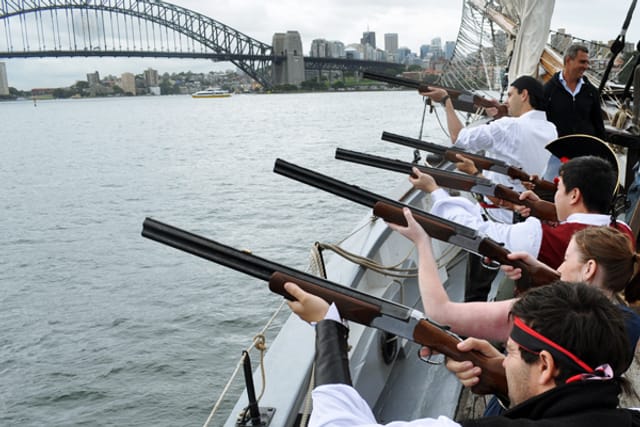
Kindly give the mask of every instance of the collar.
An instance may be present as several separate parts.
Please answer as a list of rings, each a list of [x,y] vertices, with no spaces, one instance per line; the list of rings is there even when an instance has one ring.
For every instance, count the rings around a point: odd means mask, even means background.
[[[574,96],[581,91],[580,90],[584,82],[584,78],[582,77],[581,76],[576,85],[575,91],[571,91],[567,84],[566,80],[565,80],[563,75],[563,71],[559,71],[559,79],[561,84],[565,90],[573,96]]]
[[[574,213],[569,215],[565,221],[567,223],[580,223],[589,225],[600,226],[606,226],[610,224],[611,220],[610,216],[605,214],[583,213]]]
[[[526,118],[536,120],[543,120],[547,121],[546,114],[546,112],[541,110],[532,109],[523,114],[518,117],[521,118]]]

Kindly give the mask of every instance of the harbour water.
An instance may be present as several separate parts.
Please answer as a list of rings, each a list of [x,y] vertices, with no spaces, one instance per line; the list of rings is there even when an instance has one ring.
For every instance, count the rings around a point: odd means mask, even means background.
[[[267,290],[265,283],[140,237],[143,219],[148,216],[294,267],[305,270],[310,246],[316,241],[338,243],[370,210],[272,173],[274,160],[278,157],[386,195],[404,176],[333,160],[335,148],[339,147],[407,160],[414,158],[411,149],[379,140],[382,130],[417,137],[424,106],[416,92],[350,92],[282,95],[240,95],[225,99],[193,99],[189,96],[94,99],[0,103],[0,187],[2,252],[0,263],[0,426],[201,426],[242,353],[282,299]],[[428,140],[443,140],[443,134],[432,117],[423,132]],[[236,395],[229,396],[223,409],[229,410]],[[275,334],[280,318],[270,333]]]

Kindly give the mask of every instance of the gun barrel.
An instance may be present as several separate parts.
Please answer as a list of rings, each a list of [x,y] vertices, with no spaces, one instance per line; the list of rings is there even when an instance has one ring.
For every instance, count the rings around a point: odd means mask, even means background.
[[[363,78],[384,82],[390,84],[419,89],[421,85],[419,81],[403,78],[393,76],[374,72],[369,71],[365,71],[361,74]]]
[[[336,179],[285,161],[281,159],[276,159],[274,167],[274,172],[325,191],[368,207],[372,209],[377,202],[382,201],[390,205],[401,208],[407,207],[416,213],[429,218],[452,229],[455,229],[458,236],[474,240],[478,237],[476,231],[470,228],[434,215],[419,209],[389,198],[379,195],[363,189],[357,186],[345,183]]]
[[[369,166],[396,172],[409,174],[413,176],[413,166],[423,172],[431,175],[435,180],[437,184],[446,187],[470,192],[475,185],[478,190],[488,189],[482,194],[493,195],[489,187],[492,182],[486,179],[472,176],[456,172],[429,167],[411,163],[344,149],[337,148],[335,155],[336,159]]]
[[[410,147],[415,148],[434,153],[444,155],[449,148],[433,143],[388,132],[383,131],[381,138],[382,140]],[[461,154],[464,154],[463,150],[459,150]]]
[[[412,310],[407,307],[394,302],[377,298],[356,290],[262,258],[220,243],[151,218],[146,218],[143,223],[142,236],[227,267],[265,281],[270,281],[276,273],[291,277],[298,281],[308,282],[318,288],[325,289],[318,295],[324,298],[329,302],[334,302],[334,295],[339,294],[365,303],[378,308],[378,314],[382,313],[398,319],[407,320],[410,316]],[[273,290],[289,299],[293,298],[281,287]],[[366,325],[370,323],[361,317],[357,320]]]
[[[418,167],[418,165],[382,157],[339,148],[337,148],[335,154],[336,159],[378,168],[401,173],[412,174],[412,167],[414,166]]]

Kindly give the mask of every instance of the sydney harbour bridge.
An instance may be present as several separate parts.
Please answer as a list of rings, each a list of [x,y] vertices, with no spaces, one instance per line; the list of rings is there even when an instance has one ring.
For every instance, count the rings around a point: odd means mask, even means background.
[[[303,57],[302,49],[287,49],[287,45],[275,47],[260,41],[202,14],[168,3],[157,0],[0,0],[0,58],[61,57],[133,57],[198,58],[232,63],[266,88],[286,82],[287,71],[295,63],[303,64],[304,69],[353,71],[372,70],[383,71],[400,70],[403,66],[393,63],[336,58]]]

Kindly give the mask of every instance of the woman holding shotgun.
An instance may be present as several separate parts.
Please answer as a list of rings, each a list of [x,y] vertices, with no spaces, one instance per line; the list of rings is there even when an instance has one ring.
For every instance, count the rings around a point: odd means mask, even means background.
[[[624,314],[632,352],[634,352],[640,335],[640,317],[628,307],[619,295],[623,293],[627,302],[633,302],[640,299],[640,278],[639,271],[640,256],[634,252],[631,241],[626,235],[611,227],[600,227],[592,226],[576,232],[571,239],[566,251],[564,261],[558,268],[562,280],[573,282],[582,281],[601,290],[608,298],[616,302]],[[450,300],[439,277],[437,265],[432,251],[431,238],[415,220],[408,208],[403,209],[408,226],[389,223],[390,227],[412,241],[418,250],[419,262],[419,285],[425,313],[430,318],[439,323],[449,326],[452,331],[460,335],[481,338],[492,341],[505,342],[512,327],[508,314],[515,299],[491,302],[479,302],[457,303]],[[522,252],[508,255],[513,259],[520,259],[527,264],[534,265],[540,262],[530,255]],[[520,277],[520,270],[509,266],[502,266],[503,270],[511,278],[516,279]]]

